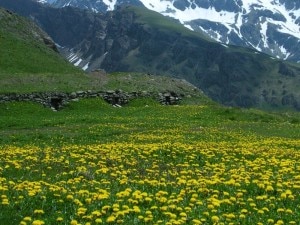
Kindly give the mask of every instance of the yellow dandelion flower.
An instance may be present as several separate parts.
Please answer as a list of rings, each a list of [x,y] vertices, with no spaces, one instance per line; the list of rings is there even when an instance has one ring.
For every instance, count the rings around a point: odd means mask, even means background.
[[[115,216],[109,216],[106,221],[106,222],[111,223],[115,222],[116,218]]]
[[[288,189],[289,190],[287,190],[284,192],[288,195],[292,195],[292,191]]]
[[[293,211],[290,209],[286,209],[286,211],[284,212],[291,214],[293,214]]]
[[[246,215],[242,214],[240,214],[239,217],[241,219],[245,219],[246,217]]]
[[[201,225],[203,223],[201,221],[197,219],[193,219],[192,221],[194,225]]]
[[[147,198],[146,196],[145,201],[150,202],[152,201],[152,198],[148,197]]]
[[[271,185],[267,185],[266,190],[267,191],[274,191],[274,189]]]
[[[212,204],[208,204],[207,208],[210,209],[214,209],[214,205]]]
[[[148,210],[144,213],[147,215],[152,215],[152,212],[149,210]]]
[[[292,195],[288,195],[288,197],[290,200],[294,200],[295,198],[295,196],[291,194]]]
[[[169,208],[167,206],[163,206],[161,207],[160,208],[161,211],[165,211]]]
[[[102,219],[98,218],[95,220],[95,223],[102,223],[103,222]]]
[[[144,218],[144,216],[140,215],[138,217],[139,220],[143,220]]]
[[[69,195],[71,194],[67,195],[66,199],[67,197],[67,200],[73,200],[74,199],[73,195]]]
[[[261,210],[261,209],[256,212],[259,214],[264,214],[264,210]]]
[[[213,223],[218,223],[220,219],[219,218],[218,216],[212,216],[211,219]]]
[[[97,210],[93,211],[91,214],[94,216],[101,216],[101,212]]]
[[[23,220],[29,222],[33,219],[32,218],[27,216],[28,217],[24,217]]]
[[[243,196],[244,194],[242,192],[238,192],[236,196],[239,198]]]
[[[227,218],[234,219],[235,217],[236,216],[232,213],[228,214],[227,213]]]
[[[40,220],[34,220],[32,223],[32,225],[44,225],[45,224],[44,221]]]
[[[140,213],[141,211],[139,207],[138,206],[134,206],[133,209],[134,212],[136,213]]]
[[[203,215],[208,216],[209,216],[209,212],[205,211],[207,212],[203,212]]]
[[[86,198],[85,201],[88,205],[89,204],[92,202],[92,199],[90,198]]]
[[[265,210],[263,211],[269,212],[269,209],[267,207],[263,207],[262,210]]]
[[[179,215],[182,217],[187,217],[187,214],[185,212],[181,212]]]
[[[78,221],[76,220],[72,220],[70,223],[70,225],[78,225]]]
[[[190,207],[184,207],[184,210],[187,212],[191,212],[192,210],[192,208]]]
[[[149,222],[153,220],[154,219],[150,217],[146,217],[145,219],[144,217],[144,222]]]
[[[278,208],[277,211],[279,213],[284,212],[286,210],[282,208]]]
[[[242,208],[241,213],[247,213],[249,211],[247,209],[243,209]]]
[[[282,199],[286,199],[287,198],[287,194],[285,193],[281,193],[280,198]]]
[[[0,204],[5,205],[9,205],[9,200],[5,198],[6,199],[2,199],[2,203]]]
[[[283,220],[278,220],[276,223],[276,225],[283,225],[284,224]]]
[[[63,220],[63,218],[61,217],[59,217],[55,220],[58,222],[62,222]]]
[[[175,219],[177,218],[177,215],[173,213],[170,213],[170,218]]]
[[[102,207],[102,210],[107,210],[111,208],[111,206],[107,205],[106,205]]]
[[[35,211],[34,209],[34,214],[44,214],[44,211],[41,209],[36,209]]]

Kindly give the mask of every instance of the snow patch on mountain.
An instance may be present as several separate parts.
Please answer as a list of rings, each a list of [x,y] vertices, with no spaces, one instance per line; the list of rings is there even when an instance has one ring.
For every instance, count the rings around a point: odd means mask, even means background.
[[[89,62],[81,68],[85,71],[89,68],[89,66],[90,62],[89,64]]]
[[[284,60],[285,58],[285,60],[289,57],[291,53],[290,54],[286,48],[283,47],[285,46],[281,46],[279,47],[281,51],[285,56]]]
[[[266,22],[261,23],[261,31],[260,31],[263,44],[264,48],[268,48],[269,47],[267,37],[268,21],[264,21]]]
[[[173,2],[168,1],[154,0],[148,1],[150,0],[141,0],[142,3],[148,8],[158,12],[166,16],[168,16],[173,17],[177,19],[182,23],[193,20],[199,19],[203,19],[208,20],[214,22],[221,22],[227,24],[233,24],[235,21],[235,13],[231,12],[224,11],[220,11],[218,12],[215,8],[211,8],[207,9],[198,7],[194,8],[193,9],[192,4],[184,10],[183,11],[177,8],[173,5]]]
[[[117,2],[117,0],[103,0],[103,3],[107,5],[109,11],[114,10],[115,6]]]
[[[56,0],[37,0],[37,2],[39,2],[43,4],[49,3],[47,4],[51,4]]]
[[[66,55],[67,60],[75,66],[84,69],[82,70],[87,70],[89,66],[89,62],[88,62],[80,57],[80,54],[76,53],[74,53],[72,49],[70,50],[66,49],[62,47],[60,47],[60,49],[66,51],[64,52],[69,52]]]
[[[68,3],[64,4],[63,8],[64,7],[70,6],[71,2],[70,0]]]

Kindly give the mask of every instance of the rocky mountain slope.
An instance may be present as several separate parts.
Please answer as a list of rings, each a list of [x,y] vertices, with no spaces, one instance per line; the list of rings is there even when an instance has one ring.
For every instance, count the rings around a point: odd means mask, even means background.
[[[104,12],[115,9],[119,5],[127,4],[134,5],[143,5],[149,9],[156,11],[164,15],[177,19],[183,24],[190,29],[203,33],[224,44],[230,44],[252,48],[271,55],[275,57],[296,62],[300,62],[300,1],[296,0],[267,0],[263,1],[257,0],[234,0],[230,1],[224,0],[163,0],[113,0],[115,1],[101,0],[37,0],[37,1],[50,4],[56,7],[62,7],[71,6],[85,9],[89,9],[96,12]]]
[[[119,73],[107,74],[103,71],[99,70],[86,74],[66,61],[58,52],[57,48],[51,38],[33,22],[6,9],[0,8],[0,103],[19,100],[38,102],[48,106],[52,104],[51,99],[61,99],[69,95],[73,99],[79,97],[95,97],[98,93],[110,97],[121,95],[130,98],[125,93],[131,93],[131,97],[138,96],[155,97],[159,99],[163,98],[167,94],[183,97],[190,97],[184,101],[199,101],[204,104],[213,102],[205,96],[202,92],[193,85],[182,79],[176,79],[164,76],[156,76],[143,73]]]
[[[65,7],[61,9],[49,8],[35,4],[30,1],[22,1],[22,7],[18,8],[14,4],[14,9],[26,16],[30,17],[43,27],[60,46],[70,61],[88,71],[101,68],[109,72],[118,71],[132,71],[172,76],[185,79],[204,91],[208,96],[226,105],[249,107],[274,108],[287,107],[300,109],[300,69],[299,65],[274,59],[267,55],[248,49],[220,44],[206,38],[199,33],[191,31],[171,19],[144,8],[130,7],[121,7],[105,14],[94,13],[69,7]],[[6,0],[12,7],[12,2],[18,2],[22,0]]]

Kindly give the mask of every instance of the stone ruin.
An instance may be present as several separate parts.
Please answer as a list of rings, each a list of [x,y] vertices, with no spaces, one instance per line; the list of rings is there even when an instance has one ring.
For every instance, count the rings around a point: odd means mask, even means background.
[[[133,99],[147,97],[155,99],[163,105],[177,105],[181,99],[182,96],[179,95],[174,92],[155,93],[147,92],[132,92],[128,93],[120,90],[102,91],[78,91],[69,93],[59,92],[36,92],[32,93],[20,94],[13,93],[0,95],[0,103],[10,102],[15,101],[28,101],[40,103],[46,107],[49,107],[56,111],[61,109],[64,106],[72,101],[77,101],[83,98],[95,98],[97,97],[102,98],[111,105],[120,107],[127,104]]]

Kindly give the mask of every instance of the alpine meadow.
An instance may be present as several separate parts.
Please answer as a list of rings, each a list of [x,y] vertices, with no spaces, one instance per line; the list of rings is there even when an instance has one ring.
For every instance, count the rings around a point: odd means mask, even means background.
[[[240,47],[222,45],[176,24],[171,19],[163,20],[163,16],[142,8],[127,6],[104,15],[67,7],[60,9],[23,0],[28,4],[38,5],[34,13],[26,9],[27,19],[7,9],[0,8],[0,225],[95,225],[99,224],[152,225],[295,225],[300,224],[300,122],[299,63],[271,59],[268,55]],[[75,44],[90,54],[89,47],[101,46],[115,52],[107,53],[107,61],[99,54],[94,62],[86,65],[95,65],[101,61],[109,68],[119,68],[121,71],[106,71],[99,69],[84,71],[68,62],[69,58],[63,58],[63,48],[37,25],[51,23],[47,15],[57,15],[52,22],[64,17],[60,24],[65,28],[72,27],[74,13],[80,16],[77,20],[85,24],[92,21],[106,28],[107,37],[91,26],[85,28],[98,34],[98,45],[89,41],[95,37],[84,32],[85,39]],[[232,103],[250,95],[256,100],[266,98],[252,107],[240,107]],[[185,71],[192,73],[195,67],[207,77],[192,76],[186,77],[172,76],[172,72]],[[186,58],[183,53],[187,48],[203,58]],[[234,96],[235,100],[228,100],[226,105],[214,100]],[[168,65],[167,73],[158,74],[158,67]],[[75,54],[71,56],[81,63],[84,59],[83,54],[78,58]],[[124,26],[117,39],[112,38]],[[130,35],[135,35],[141,39],[132,40]],[[129,47],[126,43],[135,44],[136,49]],[[212,98],[211,93],[217,94],[221,98]],[[226,79],[228,86],[221,88]],[[132,71],[122,71],[120,68],[127,68]],[[2,2],[13,4],[16,0]],[[157,53],[155,58],[150,57],[153,52]],[[236,92],[231,79],[235,80]],[[118,18],[122,18],[122,23],[118,24]],[[150,68],[157,72],[146,72]],[[54,4],[59,1],[47,1]],[[65,51],[77,49],[71,47]],[[259,87],[253,88],[257,82]]]
[[[59,112],[54,112],[39,105],[19,102],[2,104],[0,112],[1,136],[0,190],[1,194],[0,217],[3,224],[133,224],[299,224],[300,159],[300,128],[299,113],[275,114],[249,109],[225,108],[220,106],[200,105],[159,106],[149,99],[132,101],[127,107],[114,108],[99,99],[88,99],[72,103]]]

